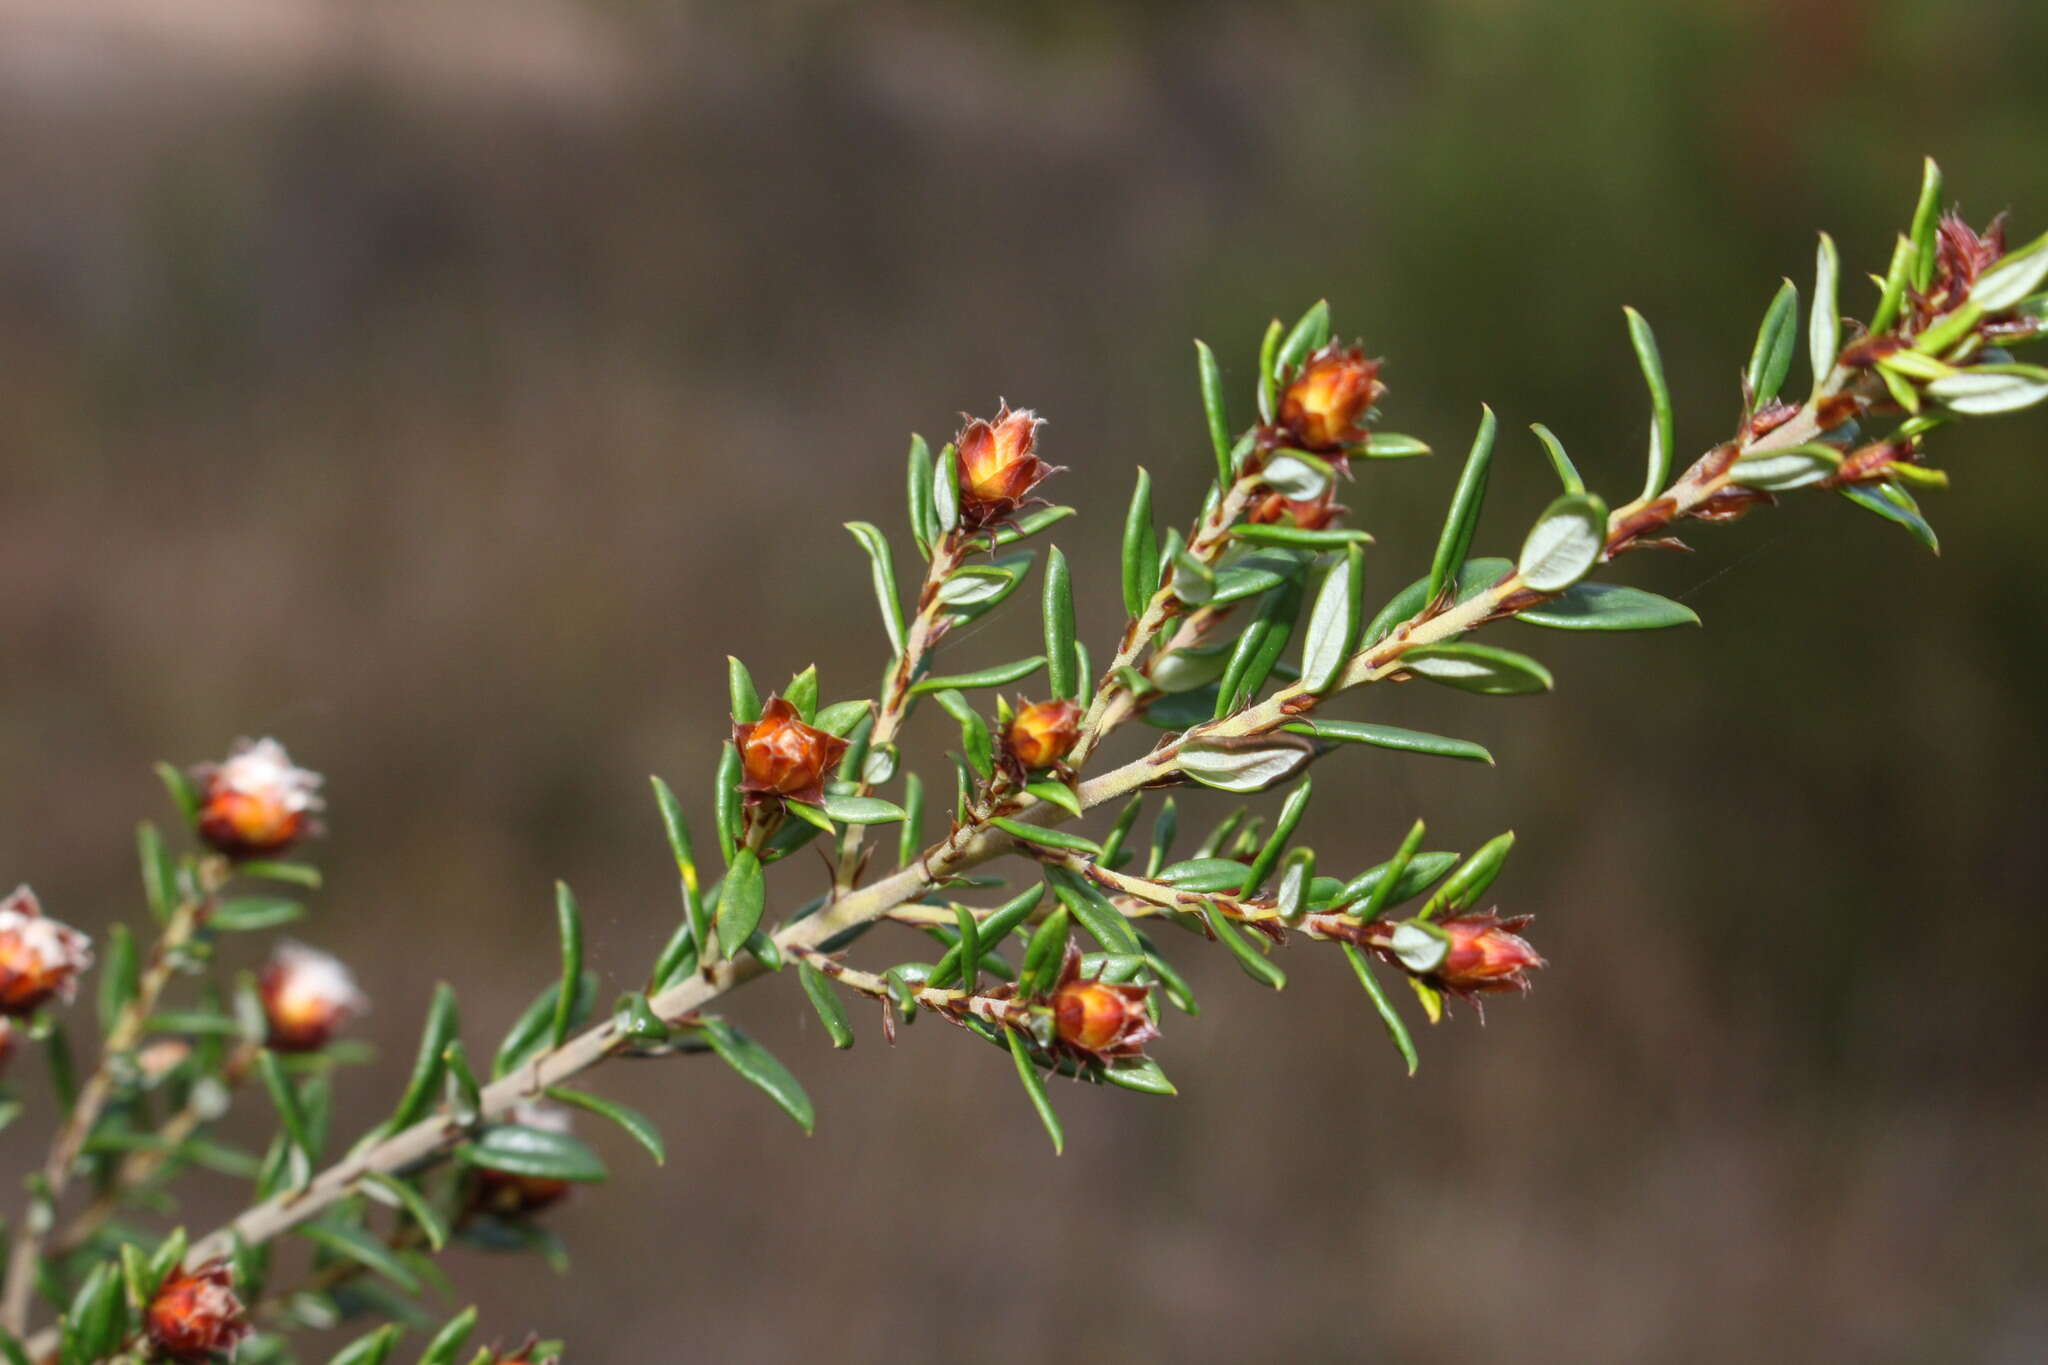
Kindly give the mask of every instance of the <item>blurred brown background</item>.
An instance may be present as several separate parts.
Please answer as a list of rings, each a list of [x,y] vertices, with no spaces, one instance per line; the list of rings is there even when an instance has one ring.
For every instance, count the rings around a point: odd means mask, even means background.
[[[816,659],[835,698],[869,693],[882,648],[849,518],[899,525],[902,446],[1004,396],[1046,414],[1087,626],[1101,647],[1115,624],[1114,542],[1133,462],[1148,463],[1179,520],[1207,462],[1188,338],[1218,345],[1242,415],[1258,330],[1322,294],[1389,364],[1388,424],[1459,453],[1483,398],[1508,434],[1481,546],[1512,551],[1549,478],[1525,423],[1544,419],[1609,490],[1634,489],[1645,413],[1619,310],[1633,302],[1657,323],[1688,449],[1720,439],[1756,321],[1781,273],[1807,279],[1816,227],[1877,270],[1931,152],[1970,214],[2048,225],[2048,6],[2001,3],[1198,5],[7,0],[0,12],[0,872],[94,932],[135,911],[130,824],[161,805],[148,762],[215,755],[236,734],[276,733],[331,780],[330,886],[304,936],[349,954],[372,985],[384,1062],[343,1082],[354,1129],[389,1101],[435,978],[461,987],[472,1050],[484,1049],[552,970],[549,879],[577,885],[609,983],[635,982],[678,912],[645,774],[669,775],[707,819],[729,649],[769,683]],[[674,1157],[663,1172],[605,1131],[616,1180],[558,1212],[577,1273],[465,1254],[450,1266],[494,1334],[563,1334],[575,1360],[2029,1360],[2048,1358],[2043,815],[2039,537],[2048,418],[2039,412],[1943,434],[1942,558],[1836,500],[1807,497],[1620,573],[1691,602],[1704,631],[1594,638],[1518,632],[1559,674],[1556,696],[1501,702],[1409,689],[1342,708],[1485,741],[1496,770],[1365,752],[1322,768],[1309,828],[1330,867],[1378,861],[1417,813],[1453,848],[1512,825],[1523,842],[1497,892],[1554,961],[1532,996],[1431,1031],[1409,1082],[1336,954],[1300,948],[1278,998],[1186,943],[1206,1013],[1167,1021],[1178,1102],[1063,1088],[1070,1151],[1054,1160],[1002,1058],[935,1024],[831,1055],[793,983],[765,983],[734,1004],[813,1089],[822,1121],[810,1140],[713,1061],[611,1069],[599,1087],[663,1119]],[[1456,461],[1370,469],[1348,500],[1373,529],[1380,596],[1419,571]],[[1036,634],[1028,604],[952,656],[993,663]],[[211,1223],[237,1191],[211,1176],[192,1219]]]

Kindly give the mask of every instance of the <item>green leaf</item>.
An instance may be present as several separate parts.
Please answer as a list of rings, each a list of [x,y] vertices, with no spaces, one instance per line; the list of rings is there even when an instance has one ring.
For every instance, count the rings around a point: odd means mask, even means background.
[[[714,800],[715,830],[724,860],[729,864],[735,855],[742,824],[742,761],[735,745],[729,741],[723,745],[719,764],[714,781]]]
[[[1561,592],[1590,572],[1604,554],[1607,531],[1607,509],[1601,498],[1589,493],[1568,493],[1550,503],[1526,539],[1518,561],[1518,571],[1528,587],[1543,593]]]
[[[422,1289],[419,1279],[396,1253],[361,1228],[331,1220],[319,1220],[301,1224],[295,1230],[300,1235],[329,1251],[383,1276],[408,1294],[417,1293]]]
[[[1317,718],[1289,723],[1282,728],[1287,731],[1328,741],[1365,744],[1389,749],[1481,763],[1490,765],[1494,762],[1488,750],[1474,742],[1376,723]]]
[[[115,1264],[104,1262],[93,1268],[73,1297],[63,1322],[62,1347],[65,1362],[75,1361],[82,1365],[104,1360],[114,1355],[129,1332],[129,1313],[121,1276]]]
[[[1401,655],[1401,666],[1416,676],[1482,695],[1502,696],[1531,694],[1551,690],[1555,683],[1549,671],[1538,662],[1519,653],[1484,645],[1462,643],[1413,648]]]
[[[1241,860],[1215,857],[1198,857],[1173,864],[1156,870],[1147,878],[1176,889],[1199,893],[1227,891],[1238,892],[1245,885],[1249,866]]]
[[[1178,1092],[1155,1060],[1144,1055],[1109,1059],[1101,1068],[1101,1079],[1109,1084],[1141,1093],[1164,1096],[1174,1096]]]
[[[1301,576],[1314,560],[1313,553],[1293,549],[1275,548],[1246,556],[1215,574],[1215,590],[1209,605],[1220,606],[1257,595]],[[1172,652],[1169,658],[1204,652],[1181,650]],[[1159,681],[1159,670],[1156,664],[1153,671],[1155,683]],[[1183,687],[1168,690],[1187,690]]]
[[[2017,306],[2048,281],[2048,233],[2024,245],[2009,251],[1975,281],[1970,290],[1970,301],[1988,314],[2002,312]]]
[[[1033,884],[1002,906],[991,912],[980,922],[978,935],[983,952],[983,966],[990,966],[1004,938],[1026,920],[1042,898],[1042,886]],[[960,975],[961,963],[960,944],[956,942],[934,967],[926,983],[936,989],[948,988]]]
[[[1371,969],[1365,954],[1353,944],[1345,943],[1341,946],[1361,985],[1367,994],[1394,1044],[1407,1065],[1409,1075],[1414,1075],[1419,1067],[1419,1057],[1412,1038],[1405,1024],[1393,1007]]]
[[[1808,330],[1809,363],[1813,374],[1814,393],[1818,394],[1832,372],[1839,350],[1840,321],[1838,307],[1839,259],[1835,244],[1829,234],[1821,233],[1817,250],[1815,291],[1810,311]]]
[[[492,1071],[493,1078],[502,1077],[528,1062],[549,1046],[561,988],[560,982],[554,982],[538,993],[507,1032],[496,1051]],[[595,974],[584,972],[579,980],[572,1003],[571,1020],[579,1026],[588,1016],[598,985]]]
[[[1038,534],[1053,525],[1076,514],[1076,508],[1069,506],[1053,506],[1040,509],[1018,519],[1014,526],[1003,527],[994,531],[991,544],[995,547],[1005,546]]]
[[[1074,919],[1108,952],[1123,954],[1137,954],[1143,951],[1136,934],[1124,917],[1099,889],[1090,882],[1063,868],[1048,867],[1045,875],[1055,894]]]
[[[746,666],[735,656],[727,656],[728,683],[731,717],[736,723],[750,724],[760,719],[762,707],[756,687]]]
[[[399,1324],[388,1323],[351,1342],[329,1359],[328,1365],[383,1365],[395,1346],[403,1330]]]
[[[834,1048],[839,1049],[852,1048],[855,1039],[851,1024],[843,1003],[833,990],[828,976],[806,962],[799,964],[799,979]]]
[[[1883,281],[1879,304],[1871,319],[1868,330],[1871,335],[1883,335],[1891,330],[1897,320],[1913,265],[1914,249],[1911,238],[1902,233],[1896,240],[1893,254]]]
[[[1902,526],[1932,552],[1939,553],[1938,537],[1920,511],[1917,502],[1907,490],[1892,482],[1847,485],[1838,490],[1846,499],[1884,518]]]
[[[1496,419],[1491,407],[1483,407],[1481,421],[1447,514],[1432,563],[1425,599],[1430,602],[1436,601],[1451,588],[1468,551],[1481,510],[1494,443]]]
[[[321,870],[311,865],[299,862],[272,860],[251,860],[236,864],[235,870],[238,876],[253,879],[264,879],[288,883],[315,890],[320,888],[323,880]]]
[[[1982,364],[1929,382],[1925,392],[1952,411],[1966,415],[1993,415],[2024,409],[2048,398],[2048,368],[2018,364]]]
[[[1257,404],[1261,422],[1271,423],[1274,419],[1278,384],[1278,368],[1276,364],[1283,332],[1281,322],[1276,318],[1270,322],[1260,347]]]
[[[1290,580],[1261,602],[1254,618],[1240,634],[1221,679],[1211,716],[1219,720],[1250,703],[1272,674],[1292,634],[1302,599],[1302,587],[1298,580]]]
[[[477,1318],[477,1309],[472,1305],[449,1322],[433,1339],[417,1365],[451,1365],[456,1353],[474,1328]]]
[[[1207,428],[1217,466],[1217,481],[1219,486],[1229,485],[1233,475],[1229,427],[1220,369],[1211,348],[1198,339],[1195,344],[1197,352],[1200,390]]]
[[[893,652],[900,657],[905,649],[906,625],[894,575],[892,552],[885,536],[877,527],[863,520],[844,524],[870,558],[873,586],[882,615],[885,629]]]
[[[978,977],[982,955],[979,922],[968,908],[955,904],[954,909],[958,939],[959,959],[963,966],[962,987],[972,994],[978,987]]]
[[[1268,741],[1245,744],[1195,741],[1183,745],[1175,757],[1179,770],[1194,781],[1219,790],[1243,792],[1260,791],[1292,775],[1313,755],[1309,746]]]
[[[1777,397],[1789,372],[1796,345],[1799,292],[1796,285],[1788,279],[1783,281],[1768,307],[1758,331],[1751,357],[1744,371],[1744,384],[1754,407],[1759,407]]]
[[[1024,790],[1043,802],[1054,805],[1078,818],[1083,812],[1079,799],[1072,788],[1060,780],[1051,778],[1029,783]]]
[[[218,901],[207,918],[207,927],[218,932],[258,932],[278,928],[304,917],[305,907],[301,902],[281,897],[234,897]]]
[[[152,822],[144,821],[137,828],[137,846],[144,891],[149,908],[159,922],[167,921],[180,900],[175,866],[166,849],[160,834]]]
[[[455,1038],[458,1026],[456,998],[453,988],[444,982],[436,984],[414,1068],[403,1096],[386,1125],[386,1131],[395,1132],[407,1127],[425,1115],[435,1098],[443,1068],[443,1054],[448,1044]]]
[[[1048,684],[1054,697],[1072,699],[1079,695],[1075,650],[1075,621],[1070,574],[1064,554],[1055,546],[1048,549],[1045,574],[1043,604]]]
[[[154,765],[154,770],[178,812],[184,825],[189,829],[196,825],[202,804],[201,791],[184,770],[165,762],[159,762]]]
[[[1364,571],[1362,546],[1354,544],[1347,547],[1345,558],[1334,565],[1324,578],[1309,616],[1301,672],[1303,687],[1320,695],[1332,689],[1352,655],[1356,652],[1364,624]]]
[[[905,818],[898,833],[898,864],[907,867],[914,861],[923,844],[923,817],[925,797],[922,778],[914,772],[906,775],[904,790]]]
[[[1510,830],[1489,841],[1467,859],[1436,891],[1416,917],[1426,921],[1445,911],[1456,913],[1468,908],[1481,897],[1497,877],[1513,847],[1516,835]]]
[[[1669,481],[1675,443],[1673,409],[1654,335],[1646,319],[1632,307],[1625,310],[1630,337],[1652,402],[1652,424],[1649,439],[1646,480],[1642,496],[1647,499],[1657,496]]]
[[[1584,482],[1559,439],[1542,423],[1531,424],[1530,429],[1543,445],[1554,469],[1567,494],[1581,494],[1585,492]]]
[[[657,990],[671,984],[685,951],[701,955],[708,944],[710,919],[701,893],[699,876],[688,826],[674,793],[658,775],[650,778],[656,796],[665,834],[676,863],[684,905],[687,936],[678,935],[657,963],[653,976]]]
[[[1350,545],[1372,543],[1372,537],[1364,531],[1344,528],[1310,529],[1282,525],[1245,523],[1233,527],[1230,533],[1233,538],[1260,545],[1315,551],[1343,549]]]
[[[1374,432],[1369,437],[1363,452],[1367,459],[1402,459],[1431,455],[1431,449],[1425,442],[1413,436],[1384,432]]]
[[[1023,581],[1035,556],[1032,551],[1025,551],[987,564],[973,564],[957,569],[944,580],[937,593],[938,601],[953,609],[955,615],[965,620],[985,614],[1006,599]]]
[[[939,530],[933,503],[934,460],[928,445],[922,435],[912,434],[907,458],[906,487],[908,522],[920,553],[928,557]]]
[[[957,690],[947,689],[936,692],[934,699],[960,726],[964,758],[974,772],[985,778],[993,774],[993,743],[987,723]]]
[[[1305,776],[1287,798],[1264,845],[1235,888],[1239,897],[1250,897],[1263,885],[1285,852],[1287,846],[1305,813],[1312,794],[1312,782]]]
[[[793,1075],[770,1053],[758,1043],[722,1019],[712,1017],[702,1020],[701,1028],[717,1054],[745,1079],[765,1092],[809,1135],[815,1126],[815,1112],[811,1101]]]
[[[563,1087],[550,1087],[545,1094],[554,1101],[598,1115],[613,1122],[649,1152],[657,1165],[664,1165],[666,1160],[665,1146],[656,1126],[640,1112],[620,1103],[584,1092]]]
[[[1150,474],[1142,465],[1138,470],[1134,491],[1127,510],[1123,531],[1121,562],[1123,596],[1128,616],[1134,619],[1142,616],[1159,584],[1159,549],[1153,520]]]
[[[1042,1075],[1033,1060],[1023,1035],[1013,1030],[1006,1030],[1006,1040],[1014,1060],[1019,1079],[1052,1141],[1056,1156],[1063,1152],[1064,1136],[1060,1121],[1049,1100]]]
[[[987,821],[991,826],[1026,844],[1077,853],[1089,857],[1099,856],[1102,848],[1091,839],[1065,831],[1043,827],[1012,818],[998,816]]]
[[[1615,631],[1655,629],[1700,624],[1697,614],[1681,603],[1638,588],[1582,581],[1551,600],[1517,612],[1514,620],[1555,629]]]
[[[1307,310],[1288,333],[1280,346],[1274,361],[1275,380],[1288,375],[1312,353],[1328,341],[1331,327],[1330,309],[1327,300],[1320,300]]]
[[[289,1140],[310,1158],[317,1156],[316,1146],[298,1097],[283,1069],[277,1053],[267,1049],[258,1052],[258,1070],[266,1091],[278,1113],[285,1133]]]
[[[139,970],[134,938],[127,925],[117,921],[109,928],[105,961],[102,967],[97,999],[99,1020],[103,1034],[112,1033],[122,1012],[136,996],[139,988]]]
[[[1923,161],[1923,178],[1910,232],[1915,254],[1911,283],[1916,290],[1925,291],[1931,282],[1937,262],[1936,237],[1941,208],[1942,174],[1934,160],[1930,157]]]
[[[469,1165],[514,1175],[588,1183],[605,1180],[608,1174],[600,1158],[588,1146],[570,1134],[516,1124],[502,1123],[486,1127],[475,1139],[456,1148],[458,1158]]]
[[[362,1178],[364,1186],[372,1192],[381,1191],[386,1202],[404,1209],[425,1236],[431,1249],[438,1252],[446,1245],[449,1232],[446,1220],[436,1211],[416,1185],[385,1173],[372,1171]]]
[[[1251,943],[1237,925],[1220,912],[1214,901],[1203,901],[1201,914],[1214,935],[1227,949],[1251,978],[1275,990],[1284,988],[1286,981],[1285,974]]]
[[[935,463],[932,487],[932,504],[934,521],[938,532],[933,538],[934,542],[957,527],[959,515],[959,487],[956,448],[949,442],[941,451]]]
[[[813,723],[819,700],[819,683],[816,665],[811,663],[791,678],[781,695],[797,712],[801,720],[808,724]]]
[[[910,689],[913,696],[968,689],[1005,686],[1030,676],[1046,663],[1046,656],[1033,656],[973,672],[925,678]]]
[[[1772,491],[1789,490],[1821,481],[1834,473],[1841,460],[1840,453],[1820,443],[1808,443],[1798,446],[1759,453],[1742,458],[1732,466],[1729,475],[1731,482],[1747,487]]]
[[[883,799],[826,793],[822,802],[823,809],[830,818],[843,824],[865,825],[898,822],[907,818],[907,812],[899,805]]]
[[[721,888],[717,910],[717,925],[719,940],[727,957],[734,957],[760,923],[764,911],[765,891],[759,858],[751,849],[741,848],[729,866]]]
[[[1340,889],[1333,903],[1352,911],[1363,922],[1373,921],[1389,906],[1412,898],[1451,869],[1458,859],[1454,853],[1418,853],[1426,832],[1425,822],[1418,818],[1405,836],[1394,857],[1387,862],[1364,872]]]

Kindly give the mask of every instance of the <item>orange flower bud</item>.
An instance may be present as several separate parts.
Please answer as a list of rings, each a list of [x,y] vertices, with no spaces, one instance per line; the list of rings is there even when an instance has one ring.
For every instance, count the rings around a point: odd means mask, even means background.
[[[152,1297],[146,1312],[147,1334],[159,1352],[178,1362],[204,1362],[220,1354],[232,1354],[240,1340],[251,1331],[242,1305],[232,1290],[232,1276],[225,1261],[214,1259],[192,1270],[174,1269]]]
[[[1003,732],[1003,743],[1006,754],[1024,771],[1042,769],[1059,762],[1072,750],[1078,738],[1082,709],[1076,702],[1068,699],[1056,699],[1020,706]]]
[[[969,531],[1012,519],[1034,487],[1057,470],[1034,454],[1036,431],[1041,422],[1030,410],[1011,411],[1005,402],[994,420],[969,419],[955,440],[960,496],[960,525]]]
[[[335,956],[295,943],[281,943],[259,977],[258,991],[268,1025],[267,1045],[276,1052],[315,1052],[327,1045],[344,1024],[367,1008],[368,1002],[344,964]]]
[[[1160,1035],[1147,1006],[1149,987],[1111,983],[1080,977],[1080,951],[1069,943],[1059,982],[1052,993],[1051,1004],[1056,1037],[1061,1049],[1094,1060],[1141,1055],[1145,1044]]]
[[[67,1003],[75,996],[78,974],[93,965],[88,936],[43,915],[35,894],[24,884],[0,903],[0,1015],[27,1016],[54,998]]]
[[[531,1216],[562,1200],[570,1191],[571,1183],[563,1179],[523,1174],[478,1166],[471,1198],[476,1209],[509,1221]],[[567,1133],[572,1125],[568,1111],[557,1105],[529,1101],[517,1104],[507,1115],[508,1122],[549,1132]]]
[[[1247,519],[1254,524],[1275,525],[1289,525],[1306,530],[1325,530],[1349,510],[1335,501],[1335,490],[1331,487],[1316,499],[1290,499],[1279,493],[1268,492],[1253,503]]]
[[[8,1062],[16,1046],[14,1029],[11,1021],[0,1015],[0,1074],[4,1074]]]
[[[278,854],[318,828],[314,816],[324,805],[317,792],[323,780],[319,774],[294,766],[284,747],[273,739],[239,741],[227,761],[193,769],[202,791],[198,835],[216,850],[233,858]]]
[[[795,707],[781,697],[774,697],[764,707],[759,722],[734,724],[733,739],[743,762],[742,790],[755,803],[783,796],[814,805],[822,800],[824,776],[840,761],[848,742],[801,722]]]
[[[1279,421],[1299,448],[1320,453],[1338,453],[1362,443],[1366,439],[1365,418],[1384,388],[1377,380],[1378,362],[1368,359],[1359,345],[1341,349],[1333,342],[1310,356],[1281,395]]]
[[[1527,971],[1548,964],[1517,931],[1531,921],[1528,915],[1504,920],[1491,912],[1441,921],[1440,927],[1450,938],[1444,959],[1431,975],[1432,982],[1447,991],[1467,996],[1479,992],[1528,991]]]

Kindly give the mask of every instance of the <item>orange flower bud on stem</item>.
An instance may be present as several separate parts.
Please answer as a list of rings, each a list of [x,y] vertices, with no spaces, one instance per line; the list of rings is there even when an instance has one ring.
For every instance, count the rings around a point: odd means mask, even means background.
[[[258,741],[239,741],[226,762],[204,765],[192,770],[202,792],[196,832],[215,850],[232,858],[264,857],[281,853],[308,835],[319,831],[315,816],[324,804],[317,793],[322,781],[319,774],[294,766],[284,746],[269,738]]]
[[[1025,504],[1031,489],[1058,470],[1035,455],[1036,431],[1041,422],[1030,409],[1013,411],[1004,403],[993,421],[970,418],[955,439],[962,530],[977,530],[1010,521]]]
[[[76,993],[78,974],[93,965],[88,936],[44,915],[35,894],[24,884],[0,902],[0,1015],[26,1017],[53,999],[67,1003]]]
[[[1304,450],[1326,455],[1341,454],[1362,444],[1367,439],[1366,418],[1385,387],[1378,382],[1378,362],[1367,358],[1361,346],[1341,347],[1332,342],[1309,357],[1283,392],[1278,407],[1279,422],[1292,442]]]
[[[1145,1044],[1161,1034],[1148,1009],[1149,987],[1105,982],[1081,976],[1079,948],[1069,943],[1059,981],[1052,992],[1051,1003],[1057,1047],[1070,1054],[1092,1060],[1142,1055]]]
[[[191,1270],[174,1269],[153,1295],[146,1311],[146,1331],[151,1342],[163,1356],[182,1362],[203,1362],[233,1351],[250,1329],[243,1306],[232,1290],[232,1277],[226,1262],[214,1259]]]
[[[259,978],[258,991],[268,1024],[267,1045],[276,1052],[315,1052],[325,1047],[342,1026],[365,1009],[368,1003],[344,964],[332,955],[295,943],[281,943]]]
[[[1513,991],[1527,992],[1530,987],[1527,972],[1548,964],[1518,932],[1531,921],[1530,915],[1504,919],[1492,912],[1447,919],[1432,925],[1414,921],[1370,924],[1370,947],[1383,958],[1402,967],[1428,986],[1473,1002],[1477,1007],[1479,994]]]
[[[752,805],[788,798],[814,805],[823,799],[823,779],[837,765],[847,747],[847,742],[802,722],[794,705],[776,696],[765,704],[759,722],[734,724],[732,737],[741,757],[743,774],[741,788]]]
[[[1074,747],[1078,739],[1082,708],[1073,700],[1062,698],[1021,705],[1004,729],[1002,740],[1005,757],[1016,770],[1014,776],[1058,765]]]

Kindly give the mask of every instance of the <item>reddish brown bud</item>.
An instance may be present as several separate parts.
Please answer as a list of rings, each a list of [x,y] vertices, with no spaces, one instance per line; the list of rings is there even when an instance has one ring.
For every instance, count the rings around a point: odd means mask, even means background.
[[[1036,431],[1041,422],[1031,410],[1011,411],[1005,402],[994,420],[969,419],[956,438],[961,527],[971,531],[1011,519],[1022,506],[1031,490],[1057,469],[1035,455]]]
[[[324,804],[317,793],[322,781],[319,774],[294,766],[286,750],[274,738],[257,741],[240,740],[228,759],[219,765],[202,765],[192,772],[202,788],[197,833],[218,852],[237,858],[277,855],[317,829],[315,816]]]
[[[1279,493],[1268,492],[1252,504],[1247,519],[1254,524],[1273,525],[1289,525],[1306,530],[1325,530],[1349,510],[1335,501],[1335,491],[1333,486],[1316,499],[1290,499]]]
[[[4,1075],[7,1064],[12,1055],[16,1045],[14,1028],[10,1020],[0,1015],[0,1075]]]
[[[367,1008],[368,1002],[344,964],[336,957],[294,942],[281,943],[259,977],[259,994],[268,1025],[267,1046],[278,1052],[313,1052],[325,1047],[347,1022]]]
[[[1003,742],[1007,755],[1026,771],[1046,768],[1062,760],[1073,748],[1078,738],[1082,709],[1076,702],[1066,699],[1055,699],[1021,706],[1004,729]]]
[[[1070,1053],[1095,1060],[1141,1055],[1145,1044],[1160,1035],[1148,1009],[1149,987],[1081,978],[1079,949],[1069,944],[1060,979],[1051,999],[1057,1044]]]
[[[1366,357],[1361,346],[1341,348],[1333,342],[1310,356],[1281,395],[1278,418],[1297,447],[1318,453],[1337,453],[1356,446],[1366,440],[1365,418],[1385,387],[1378,382],[1378,363]]]
[[[0,902],[0,1015],[26,1017],[53,999],[68,1002],[75,994],[78,974],[93,965],[88,936],[43,915],[35,894],[24,884]]]
[[[1830,487],[1880,481],[1888,477],[1894,464],[1916,462],[1917,449],[1911,441],[1881,441],[1868,444],[1849,453],[1824,483]]]
[[[1477,992],[1528,991],[1527,971],[1548,964],[1517,931],[1531,920],[1526,916],[1503,920],[1491,912],[1442,921],[1439,926],[1450,938],[1444,959],[1430,976],[1431,983],[1449,992],[1468,996]]]
[[[1687,515],[1691,518],[1712,523],[1734,521],[1759,506],[1776,504],[1776,496],[1765,490],[1753,489],[1737,485],[1729,485],[1719,490],[1693,507]]]
[[[824,776],[840,761],[848,742],[803,723],[793,705],[777,696],[766,703],[759,722],[734,724],[733,739],[742,759],[743,777],[741,789],[755,803],[787,797],[814,805],[822,800]]]
[[[222,1354],[232,1355],[239,1341],[251,1331],[242,1305],[232,1290],[232,1277],[226,1262],[214,1259],[190,1271],[173,1270],[153,1296],[146,1311],[147,1335],[160,1353],[179,1362],[203,1362]]]

